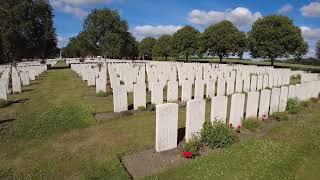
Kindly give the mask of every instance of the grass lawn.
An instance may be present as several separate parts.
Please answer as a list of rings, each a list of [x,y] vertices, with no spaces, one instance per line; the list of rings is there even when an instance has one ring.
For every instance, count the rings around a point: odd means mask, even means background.
[[[146,111],[122,118],[101,122],[95,121],[92,113],[97,112],[113,112],[112,96],[104,97],[95,97],[95,87],[88,87],[71,69],[54,69],[46,72],[29,86],[25,87],[23,93],[9,96],[10,106],[0,109],[0,119],[9,120],[0,124],[0,179],[128,179],[129,177],[119,161],[119,156],[151,148],[154,144],[155,134],[155,113]],[[292,179],[296,177],[300,179],[310,179],[319,175],[320,161],[320,105],[314,105],[314,107],[301,114],[290,118],[290,121],[277,124],[265,137],[251,140],[234,145],[213,156],[201,157],[190,163],[151,178],[170,179],[179,179],[183,178],[202,179],[209,178],[238,179]],[[179,108],[179,128],[183,128],[185,123],[185,108]],[[210,103],[208,101],[206,114],[208,120],[210,111]],[[132,94],[129,94],[129,104],[132,104]]]

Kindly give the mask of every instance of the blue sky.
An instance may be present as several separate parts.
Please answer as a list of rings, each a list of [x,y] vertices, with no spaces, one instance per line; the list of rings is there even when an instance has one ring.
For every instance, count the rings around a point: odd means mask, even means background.
[[[241,1],[235,0],[226,1],[208,0],[116,0],[49,0],[53,7],[55,16],[54,21],[59,41],[59,48],[66,45],[70,37],[74,36],[81,31],[83,22],[89,12],[94,8],[100,8],[107,7],[118,11],[123,19],[127,20],[131,31],[138,41],[147,36],[158,37],[164,34],[172,34],[184,25],[192,25],[201,31],[209,25],[226,19],[232,21],[240,30],[249,31],[253,22],[260,17],[272,14],[281,14],[289,16],[294,21],[295,25],[300,27],[303,33],[304,38],[310,44],[310,51],[307,56],[314,56],[314,50],[315,42],[320,39],[320,0],[293,0],[289,1],[279,0],[245,0]]]

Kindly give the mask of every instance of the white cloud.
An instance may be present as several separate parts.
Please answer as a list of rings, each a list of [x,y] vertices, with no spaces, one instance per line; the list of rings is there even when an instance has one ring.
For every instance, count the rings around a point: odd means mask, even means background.
[[[312,2],[308,5],[304,5],[300,10],[303,16],[310,17],[320,17],[320,2]]]
[[[320,28],[312,28],[304,26],[302,26],[301,28],[300,26],[302,34],[305,39],[308,40],[320,40]]]
[[[176,32],[178,30],[182,28],[182,26],[168,25],[160,25],[156,26],[148,25],[145,25],[141,26],[137,26],[133,29],[133,33],[135,37],[139,40],[143,39],[145,37],[153,37],[157,38],[161,36],[161,35],[168,34],[172,34]]]
[[[293,6],[291,4],[287,4],[285,5],[278,10],[278,13],[281,14],[286,14],[292,11],[293,10]]]
[[[76,17],[81,19],[88,15],[88,12],[78,7],[76,7],[70,4],[64,2],[64,0],[63,1],[59,0],[50,0],[52,7],[58,11],[65,12],[63,13],[71,14]]]
[[[223,20],[228,20],[234,23],[237,27],[242,28],[247,28],[253,24],[257,19],[262,17],[261,13],[259,12],[252,13],[249,9],[242,7],[238,7],[232,10],[220,11],[216,11],[210,10],[212,11],[206,11],[195,9],[188,13],[188,20],[193,23],[196,24],[201,25],[205,25],[214,24],[219,22]]]

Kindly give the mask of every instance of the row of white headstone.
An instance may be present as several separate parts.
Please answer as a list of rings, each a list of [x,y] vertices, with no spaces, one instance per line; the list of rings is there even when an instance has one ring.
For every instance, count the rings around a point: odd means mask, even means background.
[[[8,100],[8,94],[13,93],[21,93],[22,91],[22,86],[26,86],[31,84],[29,83],[37,78],[36,77],[43,73],[43,72],[47,70],[47,65],[43,65],[37,62],[22,62],[24,63],[19,63],[15,66],[9,65],[4,65],[0,66],[0,99],[7,100]],[[11,89],[10,87],[11,84]]]
[[[237,128],[241,127],[244,118],[252,117],[254,118],[258,117],[261,118],[266,117],[275,112],[282,112],[286,110],[287,102],[288,98],[296,98],[300,100],[305,100],[314,97],[318,97],[320,92],[320,80],[301,84],[287,86],[283,86],[280,88],[264,89],[260,91],[251,91],[246,94],[238,93],[231,95],[231,101],[228,122],[230,127]],[[178,104],[174,103],[168,103],[164,104],[156,105],[156,137],[155,148],[157,152],[169,150],[177,147],[178,123]],[[187,100],[186,113],[186,130],[185,139],[188,141],[195,136],[199,136],[200,133],[205,120],[206,101],[201,99]],[[211,105],[211,113],[210,118],[211,122],[220,121],[227,124],[227,120],[228,96],[217,96],[212,98]]]

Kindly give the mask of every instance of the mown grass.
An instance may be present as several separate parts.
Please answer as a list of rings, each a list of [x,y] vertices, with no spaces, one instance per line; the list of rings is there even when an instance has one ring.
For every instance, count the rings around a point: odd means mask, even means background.
[[[96,97],[95,87],[89,87],[73,72],[69,69],[54,69],[46,72],[29,86],[25,87],[23,93],[9,96],[10,105],[0,109],[0,117],[14,120],[0,124],[0,179],[130,179],[119,161],[119,156],[154,147],[155,127],[155,112],[143,111],[134,115],[103,122],[95,122],[92,113],[113,112],[112,95],[102,98]],[[320,125],[318,121],[320,114],[319,105],[312,105],[309,113],[299,113],[293,121],[281,122],[266,137],[231,146],[217,155],[198,158],[191,163],[165,173],[157,178],[178,179],[184,178],[219,177],[233,179],[238,176],[240,180],[248,177],[253,179],[260,178],[268,179],[273,177],[282,178],[300,177],[300,179],[311,179],[313,174],[318,175],[319,163],[319,130]],[[179,108],[179,132],[185,127],[185,108]],[[210,100],[206,107],[206,119],[209,119],[210,111]],[[128,97],[129,105],[133,102],[131,93]]]
[[[159,175],[147,178],[148,179],[201,179],[317,179],[319,175],[318,169],[320,168],[320,139],[318,138],[320,134],[320,105],[316,104],[310,109],[308,109],[294,116],[290,116],[290,121],[280,122],[264,137],[248,140],[221,151],[215,155],[205,157],[201,157],[190,163],[173,169]]]

